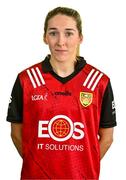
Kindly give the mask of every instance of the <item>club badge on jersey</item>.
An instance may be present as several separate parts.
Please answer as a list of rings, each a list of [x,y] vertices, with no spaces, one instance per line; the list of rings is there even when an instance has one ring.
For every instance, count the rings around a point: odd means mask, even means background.
[[[85,107],[89,106],[92,102],[93,98],[93,94],[92,93],[84,92],[80,92],[80,100],[81,104]]]

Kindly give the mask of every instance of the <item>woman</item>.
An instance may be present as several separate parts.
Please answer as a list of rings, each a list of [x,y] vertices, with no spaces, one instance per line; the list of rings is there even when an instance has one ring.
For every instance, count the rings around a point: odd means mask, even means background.
[[[64,7],[57,7],[48,13],[45,20],[44,31],[44,42],[49,46],[50,54],[45,59],[45,60],[19,73],[13,88],[11,97],[11,101],[9,105],[7,120],[11,122],[11,137],[19,153],[23,159],[23,164],[22,168],[21,179],[82,179],[87,180],[92,179],[99,180],[100,162],[112,143],[113,137],[113,127],[116,126],[115,109],[113,95],[110,80],[106,75],[96,68],[86,63],[83,57],[78,56],[78,49],[83,40],[80,14],[76,10]]]

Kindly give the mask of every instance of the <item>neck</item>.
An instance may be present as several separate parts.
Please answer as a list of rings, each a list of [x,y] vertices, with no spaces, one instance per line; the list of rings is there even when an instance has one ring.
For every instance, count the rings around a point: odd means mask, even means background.
[[[75,64],[76,61],[71,60],[73,61],[67,61],[63,62],[57,61],[51,58],[50,61],[50,63],[52,67],[54,72],[61,77],[66,77],[73,73],[74,72]]]

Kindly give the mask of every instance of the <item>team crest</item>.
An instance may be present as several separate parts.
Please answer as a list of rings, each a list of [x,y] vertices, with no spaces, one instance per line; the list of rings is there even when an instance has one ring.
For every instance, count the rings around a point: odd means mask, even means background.
[[[93,95],[92,93],[84,92],[80,92],[80,101],[83,106],[86,107],[90,105],[92,103]]]

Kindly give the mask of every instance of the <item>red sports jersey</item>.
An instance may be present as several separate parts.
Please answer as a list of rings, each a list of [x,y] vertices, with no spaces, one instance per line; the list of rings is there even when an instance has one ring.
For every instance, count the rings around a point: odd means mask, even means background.
[[[23,140],[22,138],[23,146],[23,164],[21,176],[21,179],[57,179],[98,180],[100,168],[100,156],[98,138],[98,134],[103,96],[109,80],[107,76],[95,68],[88,64],[86,64],[82,70],[73,78],[64,84],[59,81],[49,73],[42,73],[42,64],[40,63],[27,69],[19,74],[21,85],[23,89]]]

